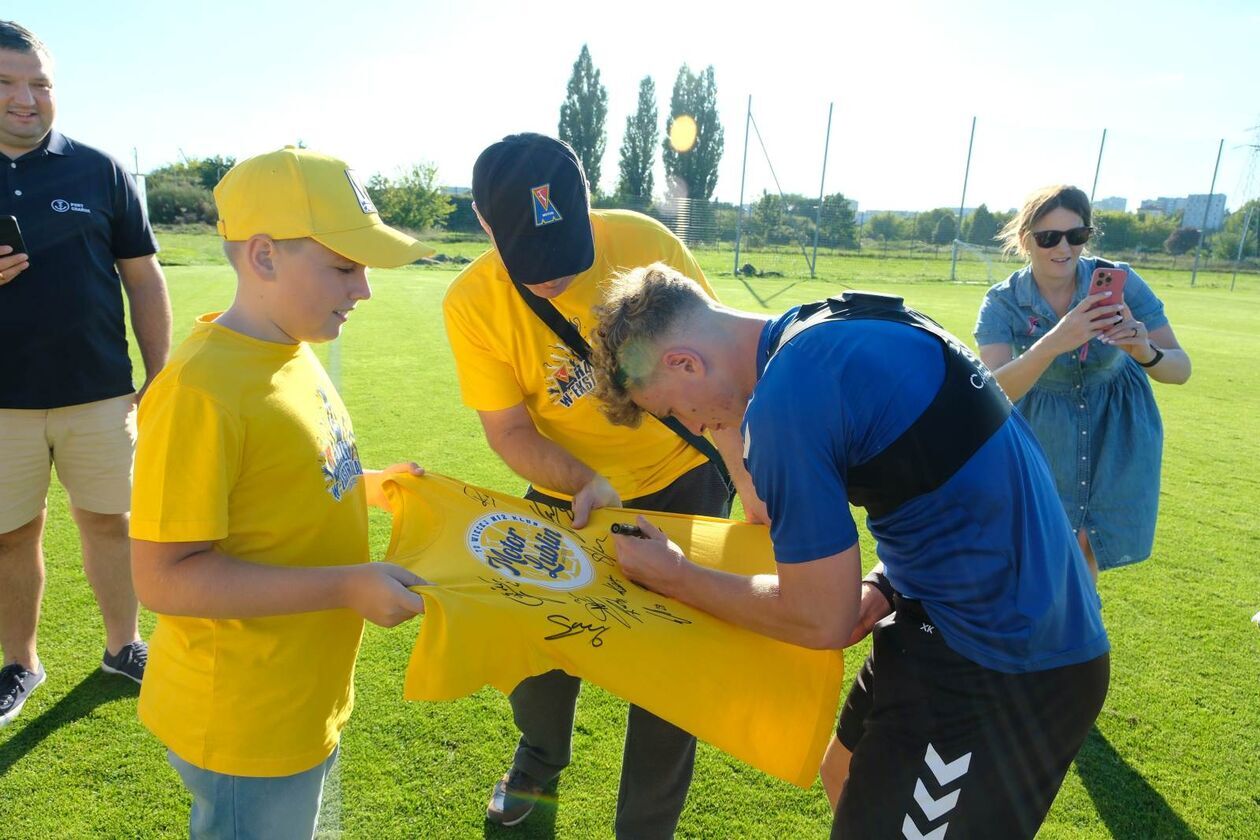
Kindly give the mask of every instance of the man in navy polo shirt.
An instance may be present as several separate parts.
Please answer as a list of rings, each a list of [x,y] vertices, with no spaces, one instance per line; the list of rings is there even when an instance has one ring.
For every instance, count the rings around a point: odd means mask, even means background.
[[[155,257],[156,244],[133,180],[118,162],[51,129],[55,113],[51,53],[31,32],[12,22],[0,20],[0,214],[17,218],[28,254],[0,246],[0,478],[0,646],[4,657],[0,675],[0,726],[14,718],[46,674],[35,647],[44,576],[42,537],[51,464],[55,463],[81,537],[84,568],[102,612],[106,638],[102,669],[141,681],[148,649],[138,635],[136,598],[131,585],[127,531],[136,400],[127,347],[122,293],[125,289],[148,381],[166,362],[170,341],[170,312],[164,278]]]
[[[799,307],[777,318],[728,309],[705,297],[696,283],[659,264],[616,279],[597,315],[596,380],[609,419],[632,426],[645,412],[678,418],[695,432],[742,425],[746,463],[770,516],[778,574],[747,578],[695,566],[642,517],[638,522],[648,539],[615,536],[620,566],[634,581],[742,626],[803,646],[840,649],[874,631],[874,647],[846,701],[833,751],[840,783],[832,837],[942,837],[1033,837],[1106,697],[1110,650],[1095,589],[1036,439],[974,354],[928,318],[903,307],[899,298],[857,294]],[[859,548],[850,503],[865,508],[881,565],[861,585]]]

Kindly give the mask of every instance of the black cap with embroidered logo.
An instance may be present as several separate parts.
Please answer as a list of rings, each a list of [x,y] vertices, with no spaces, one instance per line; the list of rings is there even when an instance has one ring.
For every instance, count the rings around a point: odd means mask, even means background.
[[[572,148],[561,141],[540,134],[526,133],[511,135],[483,150],[473,168],[472,190],[477,209],[493,233],[495,245],[511,278],[517,283],[533,285],[584,272],[594,264],[594,242],[590,223],[587,181],[580,162]]]

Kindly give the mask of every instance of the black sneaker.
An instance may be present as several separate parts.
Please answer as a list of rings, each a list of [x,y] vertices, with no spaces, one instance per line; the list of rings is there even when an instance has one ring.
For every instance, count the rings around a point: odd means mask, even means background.
[[[33,673],[20,664],[16,663],[0,668],[0,728],[17,716],[29,696],[46,679],[46,673],[41,662],[38,672]]]
[[[122,647],[117,654],[112,655],[106,650],[102,661],[101,670],[107,673],[122,675],[132,680],[138,684],[142,682],[147,662],[148,649],[145,641],[137,640]]]
[[[533,810],[544,793],[544,785],[522,771],[513,768],[496,783],[487,807],[486,817],[488,821],[506,827],[513,826],[523,821]]]

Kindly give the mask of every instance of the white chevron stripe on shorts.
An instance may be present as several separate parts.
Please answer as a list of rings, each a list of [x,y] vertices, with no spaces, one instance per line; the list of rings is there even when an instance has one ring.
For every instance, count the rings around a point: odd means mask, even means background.
[[[961,779],[968,772],[972,753],[969,752],[950,762],[945,762],[930,742],[926,749],[924,762],[939,786],[943,787]],[[931,796],[922,778],[917,778],[914,793],[914,800],[929,824],[945,816],[956,807],[960,793],[960,788],[944,794],[938,799]],[[907,840],[943,840],[949,825],[948,821],[925,834],[908,811],[904,818],[902,828],[903,837]]]

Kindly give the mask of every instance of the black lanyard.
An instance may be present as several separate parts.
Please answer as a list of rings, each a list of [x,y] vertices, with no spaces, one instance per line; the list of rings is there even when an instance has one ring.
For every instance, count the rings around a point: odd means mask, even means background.
[[[546,326],[580,359],[589,365],[591,361],[591,347],[575,326],[562,315],[550,301],[536,295],[520,284],[513,281],[513,285],[525,303]],[[713,444],[705,436],[693,434],[675,416],[666,418],[655,418],[706,457],[719,471],[729,493],[733,496],[733,482],[721,455]]]

